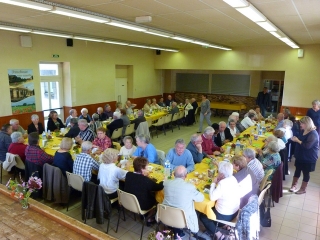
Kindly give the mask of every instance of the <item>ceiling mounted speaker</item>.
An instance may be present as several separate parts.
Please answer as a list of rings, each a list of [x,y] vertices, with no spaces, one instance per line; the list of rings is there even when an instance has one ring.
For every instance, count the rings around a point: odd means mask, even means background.
[[[68,47],[73,47],[73,39],[69,38],[67,38],[66,41]]]
[[[139,16],[141,17],[136,17],[135,20],[136,23],[144,23],[151,22],[152,21],[152,17],[150,16]]]
[[[304,50],[302,49],[298,49],[298,58],[302,58],[304,55]]]
[[[21,35],[20,36],[20,41],[21,47],[32,47],[32,41],[31,36]]]
[[[156,55],[161,55],[161,50],[156,50]]]

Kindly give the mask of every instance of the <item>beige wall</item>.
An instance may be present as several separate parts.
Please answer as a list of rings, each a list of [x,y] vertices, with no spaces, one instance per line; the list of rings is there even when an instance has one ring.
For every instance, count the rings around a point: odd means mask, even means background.
[[[237,70],[272,71],[285,71],[284,82],[284,88],[283,105],[287,106],[310,107],[312,100],[319,98],[320,80],[320,45],[310,45],[302,46],[305,54],[303,58],[297,58],[297,50],[284,45],[285,46],[277,46],[245,47],[233,49],[232,51],[224,51],[212,49],[206,49],[202,48],[194,49],[186,49],[182,50],[178,53],[173,54],[164,52],[155,58],[155,65],[157,69],[187,69],[210,70]],[[251,94],[254,96],[259,90],[257,84]]]
[[[64,75],[69,77],[69,87],[66,86],[64,96],[70,96],[66,98],[66,104],[74,106],[110,101],[114,101],[114,94],[116,73],[123,74],[123,69],[116,70],[116,65],[131,65],[132,67],[126,76],[132,78],[133,85],[130,85],[131,91],[127,96],[135,98],[152,95],[160,94],[161,84],[159,77],[159,71],[154,68],[154,51],[146,49],[136,48],[76,40],[73,47],[66,47],[66,39],[36,35],[32,35],[33,48],[24,48],[20,46],[19,33],[7,31],[0,31],[0,84],[2,100],[0,111],[0,116],[11,115],[11,111],[9,87],[7,72],[8,69],[33,69],[35,86],[36,102],[37,110],[41,110],[40,93],[39,61],[58,62],[66,62],[70,63],[70,73]],[[59,54],[61,58],[52,58],[52,54]]]

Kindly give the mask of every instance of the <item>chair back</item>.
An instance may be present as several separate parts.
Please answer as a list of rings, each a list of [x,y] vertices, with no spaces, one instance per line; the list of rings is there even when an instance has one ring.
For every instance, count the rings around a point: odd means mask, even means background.
[[[161,221],[164,225],[180,229],[187,228],[189,229],[184,210],[182,210],[182,209],[164,205],[165,204],[158,204],[157,209],[156,221],[158,222]]]
[[[155,126],[160,126],[164,124],[165,122],[165,117],[160,117],[157,122],[158,123],[152,124]]]
[[[182,119],[184,116],[184,111],[180,111],[179,114],[179,118],[177,119]]]
[[[269,176],[273,173],[273,169],[269,169],[262,180],[260,184],[260,188],[259,188],[261,192],[263,189],[264,189],[268,181]]]
[[[117,139],[121,137],[122,136],[122,132],[123,128],[121,127],[122,128],[118,128],[114,130],[112,134],[111,139]]]
[[[127,126],[125,130],[124,136],[127,136],[132,134],[132,132],[133,134],[135,130],[134,129],[134,124],[131,124],[127,125]]]
[[[121,148],[121,147],[120,143],[116,142],[112,142],[112,143],[116,150],[117,149],[119,152]]]
[[[175,113],[173,116],[172,120],[173,122],[178,120],[179,118],[179,113]]]
[[[16,168],[18,168],[22,170],[25,170],[25,165],[23,161],[21,159],[19,155],[16,155],[15,158],[17,165],[16,163]]]
[[[138,201],[135,195],[128,193],[119,189],[117,189],[118,195],[118,200],[119,204],[123,206],[126,209],[134,213],[141,214],[142,214],[142,212]]]
[[[83,192],[82,191],[84,180],[84,178],[80,175],[74,174],[67,171],[66,172],[68,183],[69,186],[78,191],[79,191]]]
[[[258,198],[258,202],[259,206],[260,206],[264,198],[266,193],[270,187],[271,185],[271,183],[268,183],[265,188],[261,191]]]
[[[172,120],[172,114],[168,114],[165,116],[165,120],[164,123],[166,124],[171,122]]]
[[[165,160],[165,152],[161,150],[156,149],[158,157],[159,160],[161,165],[164,166]]]

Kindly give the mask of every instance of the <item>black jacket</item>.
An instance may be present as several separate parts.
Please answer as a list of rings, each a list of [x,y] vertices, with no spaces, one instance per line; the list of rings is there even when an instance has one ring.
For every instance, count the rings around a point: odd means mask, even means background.
[[[130,122],[135,124],[134,129],[136,130],[141,122],[145,122],[146,120],[147,119],[143,116],[139,116],[141,117],[138,117]]]
[[[60,118],[57,118],[57,120],[59,124],[59,129],[56,125],[52,119],[53,118],[48,118],[47,128],[47,132],[49,130],[52,132],[56,130],[60,130],[60,128],[65,128],[65,126],[62,122]]]
[[[75,124],[74,126],[70,128],[70,129],[65,135],[65,137],[74,138],[79,135],[80,130],[78,126],[78,124]]]
[[[38,134],[41,134],[45,131],[43,126],[42,123],[39,122],[38,125],[38,131],[36,128],[34,124],[32,122],[29,126],[28,124],[28,128],[27,130],[28,134],[32,133],[33,132],[38,132]]]
[[[110,133],[110,137],[111,137],[114,130],[120,128],[122,128],[124,126],[123,121],[122,119],[116,119],[110,123],[107,127]]]
[[[233,137],[231,133],[229,128],[226,128],[224,132],[225,136],[225,139],[228,139],[230,142],[233,141]],[[219,132],[217,136],[217,137],[214,138],[214,142],[215,142],[217,146],[221,147],[223,144],[221,140],[221,136]]]

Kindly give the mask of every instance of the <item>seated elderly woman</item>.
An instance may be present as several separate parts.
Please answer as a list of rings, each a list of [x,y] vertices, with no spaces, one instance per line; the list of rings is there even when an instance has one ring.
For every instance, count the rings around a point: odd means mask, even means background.
[[[247,167],[250,168],[255,175],[259,183],[259,185],[264,176],[264,172],[263,167],[261,163],[256,157],[256,153],[253,149],[249,148],[247,148],[243,150],[243,155],[245,158],[247,162]]]
[[[161,107],[157,104],[157,100],[154,98],[153,97],[151,105],[151,109],[155,110],[156,109],[160,109]]]
[[[141,122],[145,122],[146,121],[146,117],[145,119],[143,111],[139,110],[137,113],[137,118],[131,121],[131,123],[134,123],[135,124],[134,129],[136,130]]]
[[[230,130],[231,135],[234,137],[234,138],[239,136],[240,135],[240,131],[237,129],[236,125],[236,121],[234,119],[230,119],[228,123],[228,127]]]
[[[240,204],[240,200],[239,185],[237,179],[233,175],[233,167],[231,163],[223,161],[219,163],[218,170],[219,168],[219,173],[217,177],[213,181],[210,188],[209,196],[211,201],[216,201],[215,205],[212,209],[216,216],[216,219],[221,220],[230,221],[237,216]],[[208,218],[204,213],[200,213],[199,218],[205,227],[209,234],[213,237],[215,230],[217,222]]]
[[[158,157],[157,152],[155,148],[150,142],[150,137],[141,134],[137,136],[136,137],[136,141],[138,146],[136,150],[133,154],[133,158],[139,157],[143,157],[147,158],[150,163],[160,164]]]
[[[56,130],[60,130],[60,128],[65,128],[65,126],[62,122],[60,118],[58,118],[58,113],[55,111],[50,111],[50,113],[48,117],[47,128],[47,130],[53,131],[52,132]]]
[[[266,154],[268,151],[268,144],[272,141],[276,141],[278,144],[280,150],[284,149],[286,146],[282,139],[278,138],[275,135],[271,135],[267,137],[265,141],[265,145],[263,147],[263,154]]]
[[[149,99],[147,99],[145,104],[144,105],[143,110],[145,113],[149,113],[151,109],[151,100]]]
[[[42,134],[45,131],[43,126],[42,123],[39,122],[39,116],[37,114],[33,114],[31,117],[32,124],[28,125],[28,129],[27,130],[28,134],[32,132],[38,132],[38,134]]]
[[[281,158],[279,153],[280,149],[277,141],[272,141],[268,143],[267,153],[266,151],[265,155],[260,149],[257,149],[257,151],[259,155],[259,157],[258,157],[262,164],[265,170],[265,174],[269,169],[277,170],[276,169],[281,163]],[[271,175],[269,179],[270,180],[271,180],[273,175]]]
[[[117,192],[118,187],[119,189],[119,180],[125,179],[127,172],[127,171],[117,167],[115,163],[117,162],[118,158],[119,151],[115,149],[109,148],[108,148],[101,154],[100,159],[102,162],[100,165],[98,175],[98,179],[100,179],[100,186],[102,186],[104,190],[107,194],[109,198],[110,199],[114,199],[118,197]]]
[[[133,145],[133,140],[131,136],[125,136],[123,139],[124,146],[121,147],[120,152],[119,154],[121,155],[128,156],[132,156],[135,151],[136,151],[137,147]]]
[[[283,123],[283,127],[282,127],[278,129],[284,132],[284,137],[286,140],[287,141],[293,137],[293,133],[291,129],[292,129],[293,125],[293,122],[292,121],[288,119],[284,119]]]
[[[201,135],[202,139],[202,144],[201,142],[202,147],[202,151],[207,155],[219,155],[221,151],[222,152],[224,151],[223,148],[218,147],[213,140],[213,136],[215,132],[214,128],[209,126],[203,131],[205,132]]]
[[[114,111],[119,112],[120,112],[120,111],[122,108],[122,103],[121,102],[117,102],[116,106],[116,110]]]
[[[11,137],[12,141],[12,142],[9,146],[8,151],[9,153],[19,155],[19,156],[24,163],[26,157],[25,154],[25,150],[27,146],[27,145],[24,144],[24,140],[23,136],[21,132],[13,132],[10,137]]]
[[[106,149],[111,147],[112,145],[111,139],[106,135],[106,129],[103,127],[101,127],[97,129],[97,138],[94,139],[92,143],[94,148],[98,148],[97,152],[95,153],[100,153],[106,150]]]
[[[64,137],[61,142],[60,145],[60,149],[56,151],[53,161],[53,166],[60,168],[60,169],[65,177],[66,175],[66,171],[73,173],[73,160],[71,155],[69,152],[73,145],[73,142],[71,138]]]
[[[185,99],[184,112],[185,122],[187,126],[192,125],[194,121],[194,114],[193,107],[189,101],[189,99]]]
[[[84,119],[89,123],[93,122],[92,121],[92,118],[91,117],[88,113],[88,109],[86,108],[82,108],[81,111],[81,116],[80,114],[79,119]]]
[[[93,132],[96,133],[97,133],[97,129],[104,126],[103,125],[103,124],[99,117],[99,114],[95,113],[92,116],[92,124],[90,126]]]
[[[284,144],[288,143],[287,142],[287,141],[284,135],[285,134],[282,130],[278,129],[279,130],[276,130],[273,132],[274,136],[281,140],[280,142],[282,141]]]
[[[255,123],[254,119],[256,115],[254,114],[256,113],[249,112],[247,117],[246,117],[241,121],[241,125],[246,129],[252,126],[254,126]]]
[[[149,173],[147,167],[149,163],[147,159],[143,157],[136,157],[133,162],[134,172],[128,172],[126,175],[126,179],[124,191],[132,194],[136,196],[140,206],[141,210],[148,210],[152,208],[157,203],[154,192],[159,191],[163,189],[163,182],[157,183],[152,180],[148,177]],[[150,218],[154,213],[152,210],[147,217]],[[153,218],[152,220],[147,220],[150,222],[154,222]]]

